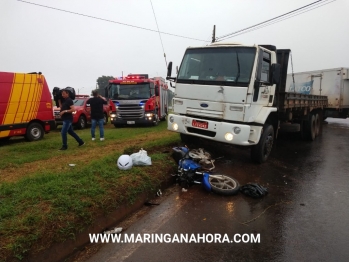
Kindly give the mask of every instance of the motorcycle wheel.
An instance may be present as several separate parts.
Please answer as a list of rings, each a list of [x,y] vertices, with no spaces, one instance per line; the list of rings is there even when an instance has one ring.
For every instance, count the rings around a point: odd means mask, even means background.
[[[201,149],[195,149],[189,150],[189,157],[190,157],[195,160],[200,160],[204,158],[211,159],[212,157],[211,158],[211,153],[209,153],[209,152],[205,150],[200,148]]]
[[[239,185],[238,181],[231,177],[224,175],[218,174],[214,174],[216,175],[210,175],[209,178],[209,182],[211,186],[212,191],[218,194],[225,195],[234,195],[238,193],[239,191]]]

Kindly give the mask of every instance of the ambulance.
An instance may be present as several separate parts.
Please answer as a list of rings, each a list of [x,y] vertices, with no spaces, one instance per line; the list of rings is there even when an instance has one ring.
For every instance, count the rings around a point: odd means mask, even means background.
[[[23,136],[29,141],[34,141],[42,139],[46,133],[55,128],[55,122],[53,112],[51,95],[45,77],[40,73],[24,73],[0,72],[0,140],[6,140],[14,136]]]

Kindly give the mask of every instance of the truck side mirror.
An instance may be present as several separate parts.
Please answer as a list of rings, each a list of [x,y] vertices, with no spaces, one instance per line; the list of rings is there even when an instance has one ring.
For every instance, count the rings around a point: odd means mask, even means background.
[[[167,78],[171,77],[172,73],[172,62],[169,62],[167,70]]]
[[[281,65],[279,64],[272,64],[271,69],[271,80],[272,84],[278,84],[280,81],[280,77]]]
[[[155,95],[158,96],[159,96],[159,86],[155,86]]]

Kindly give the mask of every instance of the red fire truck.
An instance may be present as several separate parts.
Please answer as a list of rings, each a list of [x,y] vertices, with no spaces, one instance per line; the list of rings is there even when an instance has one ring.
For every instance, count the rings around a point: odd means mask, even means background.
[[[150,124],[156,126],[159,122],[159,120],[165,120],[166,118],[168,105],[167,96],[168,87],[164,78],[160,77],[149,78],[148,74],[131,74],[126,77],[119,79],[110,80],[106,91],[108,98],[112,100],[117,110],[110,114],[111,122],[115,127],[123,125]]]

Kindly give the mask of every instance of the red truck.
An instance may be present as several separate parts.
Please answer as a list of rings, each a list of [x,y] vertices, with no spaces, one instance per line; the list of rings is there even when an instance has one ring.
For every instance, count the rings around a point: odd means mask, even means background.
[[[74,104],[74,107],[76,111],[73,113],[73,123],[78,129],[82,129],[86,128],[87,124],[91,122],[91,118],[90,109],[89,105],[86,104],[86,101],[91,97],[87,95],[75,95],[75,99],[73,100]],[[60,112],[60,108],[55,106],[53,110],[54,110],[54,114],[56,123],[56,126],[61,125],[63,123],[59,114]],[[112,105],[106,104],[108,105],[104,105],[104,124],[108,123],[109,114],[112,110],[110,109]]]
[[[0,72],[0,140],[8,139],[13,136],[24,136],[27,140],[32,141],[43,139],[45,131],[47,134],[55,125],[54,118],[52,112],[52,104],[51,95],[45,77],[40,73],[22,73]]]
[[[168,107],[168,100],[167,96],[168,86],[163,77],[157,77],[149,78],[148,74],[129,74],[128,76],[121,79],[114,79],[109,81],[109,85],[106,89],[106,96],[115,104],[116,110],[111,113],[111,122],[116,127],[123,125],[131,125],[140,124],[157,125],[160,120],[165,120],[166,118]]]

